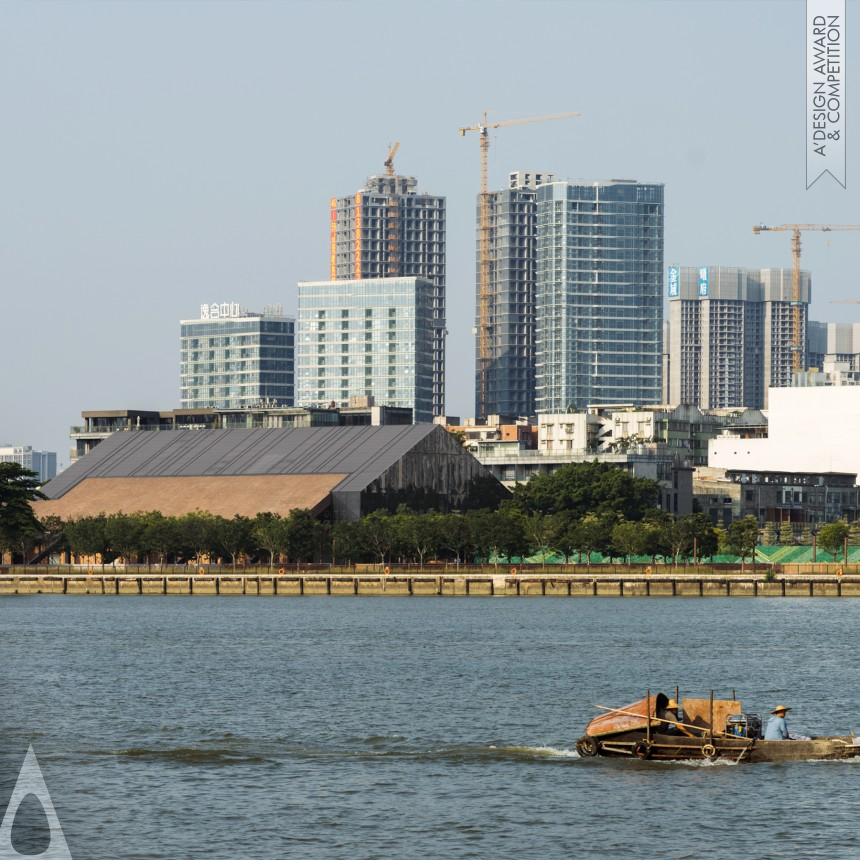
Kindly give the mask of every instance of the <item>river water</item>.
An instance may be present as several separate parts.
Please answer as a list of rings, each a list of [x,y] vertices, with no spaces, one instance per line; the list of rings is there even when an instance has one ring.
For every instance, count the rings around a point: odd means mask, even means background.
[[[28,745],[32,743],[73,858],[88,858],[524,858],[855,858],[860,856],[860,762],[688,765],[578,758],[573,747],[598,704],[621,707],[650,691],[725,697],[735,688],[746,709],[766,713],[778,702],[792,705],[791,730],[813,735],[860,733],[860,679],[855,644],[859,603],[853,600],[753,599],[211,598],[25,596],[0,598],[0,815],[5,810]],[[48,846],[43,814],[30,796],[20,809],[11,838],[15,850],[31,854]]]

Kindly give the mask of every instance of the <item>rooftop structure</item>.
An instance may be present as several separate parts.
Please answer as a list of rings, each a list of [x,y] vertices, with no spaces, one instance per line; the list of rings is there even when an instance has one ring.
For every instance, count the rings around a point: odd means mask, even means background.
[[[72,426],[70,434],[75,446],[71,449],[71,462],[78,460],[112,434],[118,432],[156,432],[227,429],[291,429],[303,427],[365,426],[412,425],[412,409],[374,405],[372,398],[353,398],[348,407],[340,408],[260,407],[237,409],[216,409],[153,411],[147,410],[117,410],[83,411],[84,425]]]

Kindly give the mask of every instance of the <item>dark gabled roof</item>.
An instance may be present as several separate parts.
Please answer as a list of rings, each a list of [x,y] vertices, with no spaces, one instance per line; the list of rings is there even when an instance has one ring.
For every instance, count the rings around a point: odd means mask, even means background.
[[[177,477],[334,474],[346,474],[337,490],[361,490],[433,432],[446,433],[441,427],[428,424],[402,426],[271,429],[227,429],[152,431],[118,431],[109,436],[86,455],[42,488],[49,499],[58,499],[81,482],[91,478]]]

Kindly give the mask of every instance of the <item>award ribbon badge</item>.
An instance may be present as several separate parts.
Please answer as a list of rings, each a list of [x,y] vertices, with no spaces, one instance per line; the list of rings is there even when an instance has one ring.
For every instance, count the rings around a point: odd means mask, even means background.
[[[807,190],[827,172],[842,186],[846,187],[846,116],[845,101],[846,59],[845,0],[807,0],[806,14],[807,74],[806,113],[806,183]]]

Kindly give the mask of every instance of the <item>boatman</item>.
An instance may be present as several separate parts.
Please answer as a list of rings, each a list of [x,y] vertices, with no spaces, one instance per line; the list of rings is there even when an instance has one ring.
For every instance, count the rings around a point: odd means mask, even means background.
[[[766,729],[764,740],[785,740],[789,739],[789,734],[785,717],[786,713],[792,709],[782,705],[778,705],[771,713]]]

